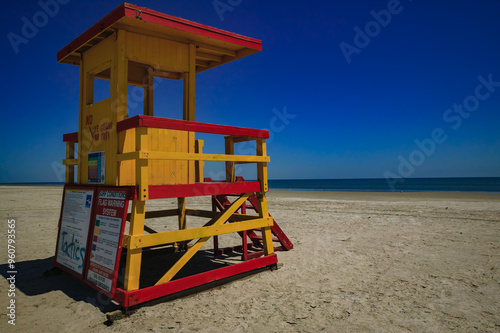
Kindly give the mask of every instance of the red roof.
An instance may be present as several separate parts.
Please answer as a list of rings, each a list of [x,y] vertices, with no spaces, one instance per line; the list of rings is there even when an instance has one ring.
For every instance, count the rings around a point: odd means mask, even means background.
[[[166,36],[173,35],[177,37],[184,38],[190,42],[195,44],[198,42],[215,46],[216,47],[224,46],[233,52],[246,50],[246,55],[257,52],[262,50],[262,41],[226,31],[169,15],[162,13],[143,7],[124,2],[103,18],[66,46],[57,53],[57,62],[79,64],[79,56],[75,53],[79,53],[91,47],[112,33],[114,29],[118,28],[127,29],[127,27],[136,25],[134,21],[138,20],[137,24],[145,22],[150,24],[141,24],[142,30],[145,26],[158,31],[158,27]],[[235,59],[242,57],[236,55]]]

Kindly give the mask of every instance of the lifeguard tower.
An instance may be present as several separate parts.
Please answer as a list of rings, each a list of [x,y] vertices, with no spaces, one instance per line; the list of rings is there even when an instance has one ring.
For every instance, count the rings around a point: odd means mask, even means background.
[[[266,141],[269,131],[195,122],[195,74],[261,51],[261,41],[203,25],[124,2],[57,53],[58,62],[80,66],[79,132],[63,135],[66,146],[66,179],[54,265],[70,273],[113,299],[126,308],[161,297],[265,267],[274,268],[278,261],[274,250],[290,250],[293,245],[269,214],[266,196],[268,190]],[[154,117],[154,77],[183,81],[183,120]],[[178,274],[212,236],[215,256],[241,251],[241,262],[220,265],[216,268],[192,274]],[[127,113],[128,85],[144,88],[144,115],[129,117]],[[224,136],[222,154],[204,154],[202,141],[195,138],[195,133],[210,133]],[[204,160],[225,162],[225,179],[220,181],[203,178]],[[154,251],[176,258],[172,263],[159,256],[154,266],[162,273],[151,283],[150,270],[144,267],[143,256]],[[147,218],[174,217],[175,230],[158,232],[147,226]],[[235,174],[235,164],[256,164],[257,181],[246,181]],[[186,208],[186,198],[206,196],[211,200],[212,210]],[[177,199],[176,208],[152,211],[146,207],[151,199]],[[255,140],[256,155],[235,155],[235,144]],[[94,82],[98,79],[109,81],[108,98],[96,101]],[[237,232],[240,245],[220,247],[218,236]],[[191,217],[206,218],[206,223],[195,228],[189,226]]]

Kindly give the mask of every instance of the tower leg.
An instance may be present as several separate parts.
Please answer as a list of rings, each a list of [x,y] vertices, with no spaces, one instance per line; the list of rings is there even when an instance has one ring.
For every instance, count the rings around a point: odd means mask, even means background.
[[[142,256],[142,248],[137,249],[127,249],[126,268],[125,272],[124,287],[126,291],[136,290],[139,289],[140,272]],[[129,235],[144,235],[145,210],[145,201],[138,201],[134,200],[132,206],[130,226]]]
[[[178,198],[178,211],[179,209],[178,216],[179,230],[181,230],[186,229],[187,225],[186,216],[186,198],[182,197]],[[179,248],[180,251],[185,251],[186,249],[186,242],[183,241],[178,244],[176,244]]]
[[[265,227],[261,228],[262,234],[262,239],[264,250],[264,254],[267,255],[274,253],[274,249],[272,237],[271,227]],[[259,213],[260,217],[264,218],[273,219],[269,215],[267,203],[267,198],[266,200],[265,194],[260,193],[258,196],[258,203]]]

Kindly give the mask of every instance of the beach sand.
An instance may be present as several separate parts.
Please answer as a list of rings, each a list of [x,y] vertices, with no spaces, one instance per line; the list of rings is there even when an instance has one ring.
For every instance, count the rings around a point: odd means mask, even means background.
[[[0,332],[166,332],[278,332],[289,331],[312,332],[500,332],[500,194],[470,193],[384,193],[271,191],[268,196],[270,212],[295,245],[290,252],[278,252],[279,262],[284,265],[277,271],[267,271],[192,296],[141,308],[130,317],[116,322],[109,327],[104,324],[106,309],[112,307],[93,290],[66,274],[46,277],[42,274],[51,267],[50,259],[54,254],[62,192],[62,187],[2,186],[0,190],[0,208],[2,223],[0,238],[2,243],[0,289],[1,311]],[[7,219],[16,219],[16,326],[7,324],[8,285],[7,280]],[[210,208],[209,198],[188,199],[189,208]],[[173,200],[156,200],[150,205],[159,207],[173,204]]]

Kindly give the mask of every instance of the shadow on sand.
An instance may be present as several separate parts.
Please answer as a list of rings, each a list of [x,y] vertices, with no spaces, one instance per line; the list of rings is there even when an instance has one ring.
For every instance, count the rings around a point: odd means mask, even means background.
[[[105,313],[118,310],[122,307],[111,302],[109,298],[67,273],[54,271],[52,264],[52,257],[48,258],[16,262],[15,286],[17,290],[28,296],[36,296],[55,291],[61,291],[68,297],[76,301],[83,301],[93,305]],[[153,285],[184,253],[174,253],[170,250],[161,249],[144,252],[141,268],[141,276],[140,287],[142,288]],[[220,256],[214,256],[213,251],[199,251],[179,272],[174,278],[177,279],[229,265],[239,261],[240,255],[236,253]],[[120,266],[117,287],[123,288],[123,276],[125,269],[125,254],[121,255]],[[6,279],[10,277],[8,264],[1,264],[0,269],[0,274]],[[183,292],[163,300],[167,301],[202,291],[197,290],[190,293]],[[208,286],[206,290],[215,286]]]
[[[15,286],[18,292],[21,292],[28,296],[36,296],[48,293],[54,291],[61,291],[70,298],[76,301],[83,301],[91,304],[97,307],[104,313],[115,311],[121,307],[115,305],[106,297],[69,274],[64,273],[47,276],[44,273],[52,269],[52,257],[48,258],[16,262],[15,267],[17,272],[15,275]],[[8,264],[2,264],[0,267],[0,274],[7,279],[12,275],[8,273],[9,269]]]

